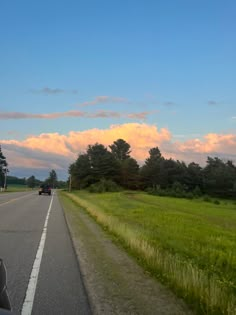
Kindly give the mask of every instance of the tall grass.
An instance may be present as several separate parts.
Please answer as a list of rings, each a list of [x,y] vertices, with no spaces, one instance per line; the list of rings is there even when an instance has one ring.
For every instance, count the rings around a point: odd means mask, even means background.
[[[86,209],[96,220],[119,238],[123,243],[152,273],[157,275],[167,282],[179,295],[183,297],[197,309],[200,314],[227,314],[232,315],[236,314],[236,300],[235,296],[236,288],[236,258],[235,254],[236,236],[234,229],[236,225],[236,215],[235,206],[230,205],[225,209],[214,210],[212,205],[201,202],[175,200],[171,198],[154,197],[143,194],[131,194],[117,193],[92,196],[85,193],[69,194],[72,199]],[[231,220],[224,218],[228,216]]]

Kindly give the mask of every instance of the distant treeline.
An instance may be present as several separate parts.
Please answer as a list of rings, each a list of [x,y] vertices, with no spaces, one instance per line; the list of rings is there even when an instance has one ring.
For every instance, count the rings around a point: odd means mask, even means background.
[[[88,188],[92,191],[106,191],[119,189],[119,187],[126,189],[145,190],[162,195],[174,195],[177,197],[188,197],[201,195],[203,194],[213,196],[231,198],[236,197],[236,167],[231,160],[224,161],[217,157],[207,157],[206,166],[202,167],[197,163],[193,162],[187,165],[185,162],[177,160],[164,158],[157,146],[149,150],[149,156],[145,161],[144,165],[140,166],[136,160],[130,156],[131,148],[129,144],[122,139],[118,139],[108,148],[101,144],[97,143],[93,145],[89,145],[86,152],[78,155],[77,160],[69,166],[69,173],[71,177],[71,184],[73,188],[79,189]]]
[[[13,176],[8,176],[7,179],[7,185],[24,185],[30,188],[33,188],[38,187],[43,184],[48,184],[53,188],[64,188],[67,186],[67,182],[63,181],[59,181],[57,178],[57,175],[54,169],[49,173],[49,177],[44,180],[40,180],[38,179],[33,175],[27,178],[20,178]]]
[[[9,176],[8,175],[7,180],[8,185],[25,185],[27,184],[26,179],[27,178],[20,178],[13,176]]]

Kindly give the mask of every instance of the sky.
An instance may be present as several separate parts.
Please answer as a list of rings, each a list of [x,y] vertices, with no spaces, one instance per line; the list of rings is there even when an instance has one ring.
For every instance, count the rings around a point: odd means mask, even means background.
[[[64,1],[44,0],[38,1],[13,0],[0,3],[0,144],[9,164],[9,176],[26,177],[33,175],[40,179],[46,178],[52,169],[56,170],[59,179],[68,179],[68,166],[77,159],[78,155],[86,151],[88,144],[102,143],[107,147],[120,137],[131,145],[132,155],[142,166],[150,149],[158,146],[164,158],[171,158],[189,163],[193,161],[204,166],[208,156],[232,160],[236,165],[236,96],[235,92],[236,74],[236,2],[232,0],[129,0],[70,0]]]

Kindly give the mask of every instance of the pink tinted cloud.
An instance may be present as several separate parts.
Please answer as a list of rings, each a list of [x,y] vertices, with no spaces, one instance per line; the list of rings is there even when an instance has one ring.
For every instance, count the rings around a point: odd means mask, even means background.
[[[29,149],[33,151],[35,150],[40,151],[46,153],[55,153],[61,155],[66,156],[70,155],[70,151],[67,147],[66,145],[67,141],[67,137],[63,135],[61,135],[57,133],[44,133],[37,136],[30,136],[26,139],[22,141],[14,140],[4,140],[0,142],[3,144],[10,144],[8,145]]]
[[[129,123],[118,125],[112,125],[107,129],[100,129],[96,128],[83,131],[72,131],[65,135],[57,133],[44,133],[37,136],[31,136],[22,141],[14,140],[1,140],[4,152],[7,150],[7,158],[11,165],[15,165],[27,167],[42,168],[50,165],[51,168],[60,169],[67,168],[69,164],[75,160],[79,153],[85,152],[89,144],[101,143],[108,147],[116,140],[121,138],[128,142],[131,146],[132,151],[131,155],[136,158],[141,165],[148,156],[148,151],[152,148],[158,146],[162,154],[166,158],[170,158],[182,160],[188,163],[193,161],[201,164],[205,163],[207,156],[217,156],[236,161],[236,135],[230,134],[215,134],[211,133],[204,136],[201,140],[197,138],[185,141],[174,141],[170,131],[166,128],[157,129],[157,126],[144,123]]]
[[[198,139],[194,139],[186,141],[185,143],[179,144],[179,150],[182,151],[188,151],[190,150],[195,152],[204,153],[218,152],[231,154],[236,153],[235,151],[236,145],[236,135],[230,134],[222,134],[210,133],[206,135],[205,135],[203,139],[203,140]]]
[[[146,120],[148,115],[151,113],[149,112],[142,112],[138,113],[135,113],[127,114],[127,117],[131,119],[135,119]]]
[[[41,114],[24,113],[20,112],[0,112],[0,118],[1,120],[16,119],[55,119],[63,117],[84,117],[85,115],[85,113],[80,111],[69,111],[67,112],[60,112]]]
[[[78,105],[83,107],[86,106],[96,105],[98,104],[117,103],[127,103],[128,101],[127,99],[122,97],[104,96],[97,96],[91,101],[84,102]]]
[[[37,136],[31,136],[22,141],[16,140],[2,140],[1,144],[10,150],[11,149],[10,164],[14,165],[15,163],[19,164],[19,153],[21,156],[21,163],[27,165],[29,160],[31,165],[38,158],[38,165],[39,169],[47,161],[51,166],[56,155],[62,158],[61,162],[64,166],[66,160],[70,162],[77,157],[80,152],[85,152],[89,144],[101,143],[107,146],[111,144],[119,138],[126,140],[131,145],[132,151],[132,155],[136,158],[141,161],[147,156],[148,150],[151,147],[159,145],[165,141],[169,141],[171,137],[169,131],[165,128],[158,130],[156,126],[152,125],[135,123],[126,123],[128,124],[117,125],[113,125],[108,129],[92,129],[84,131],[72,131],[67,135],[62,135],[58,133],[44,133]]]
[[[166,151],[166,156],[185,161],[189,163],[193,161],[198,163],[204,166],[208,156],[215,157],[219,157],[225,160],[232,160],[236,165],[236,154],[235,150],[236,146],[236,134],[222,134],[210,133],[205,135],[202,139],[196,138],[181,142],[177,141],[164,146]]]
[[[128,142],[131,146],[132,150],[132,155],[136,158],[140,160],[146,157],[147,153],[147,149],[154,146],[161,145],[162,142],[169,141],[171,137],[170,133],[167,129],[163,128],[159,131],[156,126],[152,125],[136,123],[126,123],[128,124],[117,125],[113,125],[108,129],[92,129],[81,132],[71,131],[68,136],[70,145],[74,152],[79,151],[77,150],[85,151],[88,144],[101,143],[107,146],[113,143],[117,139],[121,138]]]

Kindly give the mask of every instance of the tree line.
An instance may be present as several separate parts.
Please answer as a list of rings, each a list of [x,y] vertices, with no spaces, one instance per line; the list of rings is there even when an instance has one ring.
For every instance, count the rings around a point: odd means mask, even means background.
[[[7,185],[23,185],[30,188],[34,188],[38,187],[43,184],[47,184],[53,188],[64,188],[67,186],[67,182],[65,181],[58,180],[57,174],[55,170],[51,170],[49,173],[49,176],[44,180],[37,179],[34,175],[31,175],[31,176],[27,178],[25,177],[21,178],[14,176],[7,176]],[[4,182],[4,175],[3,177],[3,184]],[[0,183],[2,183],[1,180]]]
[[[149,155],[141,167],[131,155],[131,147],[124,139],[118,139],[108,146],[108,148],[101,144],[97,143],[93,145],[89,145],[85,153],[79,154],[75,162],[69,166],[69,171],[72,187],[76,189],[81,189],[88,188],[91,190],[114,190],[120,187],[125,189],[146,190],[161,194],[173,194],[181,196],[200,195],[204,194],[212,196],[225,197],[236,197],[236,167],[231,160],[224,161],[217,157],[207,157],[206,165],[202,168],[197,162],[192,162],[187,165],[185,162],[177,160],[171,158],[167,159],[163,157],[158,147],[150,148]]]
[[[49,176],[43,181],[39,180],[33,175],[26,179],[25,178],[25,183],[29,188],[33,188],[38,187],[41,185],[48,185],[52,188],[65,188],[67,185],[68,184],[64,181],[62,181],[58,180],[58,177],[56,172],[53,168],[49,173]]]

